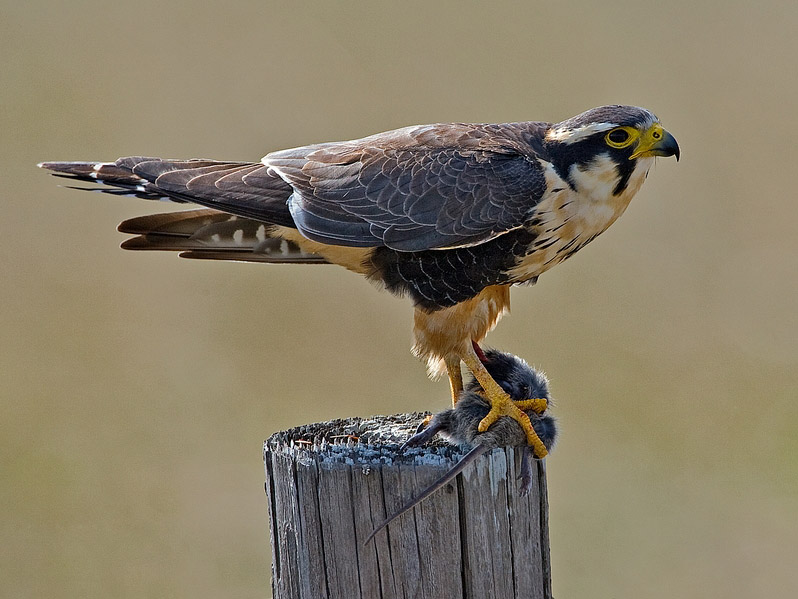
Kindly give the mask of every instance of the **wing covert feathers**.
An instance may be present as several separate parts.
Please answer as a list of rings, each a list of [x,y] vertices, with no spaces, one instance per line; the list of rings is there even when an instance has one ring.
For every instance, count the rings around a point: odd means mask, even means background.
[[[524,225],[534,207],[546,191],[544,170],[532,146],[523,139],[539,133],[536,122],[499,125],[477,125],[451,124],[410,127],[349,142],[308,146],[268,154],[262,161],[291,184],[295,192],[288,201],[292,217],[300,231],[308,238],[324,243],[362,247],[386,246],[399,251],[415,251],[477,245]]]

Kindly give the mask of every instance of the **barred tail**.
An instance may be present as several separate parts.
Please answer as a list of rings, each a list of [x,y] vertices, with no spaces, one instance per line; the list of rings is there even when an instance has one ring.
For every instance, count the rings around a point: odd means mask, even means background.
[[[179,212],[155,214],[126,220],[119,225],[118,231],[136,235],[123,243],[122,248],[132,250],[156,250],[180,252],[179,257],[196,259],[299,264],[326,264],[326,260],[321,256],[303,251],[297,244],[274,235],[275,226],[213,210],[192,210]]]
[[[197,204],[205,209],[157,214],[130,219],[118,225],[119,231],[136,235],[122,244],[124,249],[178,251],[181,257],[198,259],[311,264],[328,263],[322,256],[304,251],[295,243],[278,236],[275,231],[279,227],[296,228],[286,205],[293,190],[274,170],[260,163],[201,160],[170,160],[139,156],[122,158],[112,162],[44,162],[37,166],[53,171],[56,175],[78,181],[97,183],[100,187],[81,188],[113,194]]]

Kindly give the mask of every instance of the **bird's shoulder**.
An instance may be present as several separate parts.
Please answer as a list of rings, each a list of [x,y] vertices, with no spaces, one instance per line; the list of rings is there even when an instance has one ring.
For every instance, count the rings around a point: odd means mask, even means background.
[[[352,140],[314,144],[272,152],[263,157],[263,163],[286,173],[313,163],[320,165],[344,165],[357,163],[370,158],[406,153],[422,155],[455,153],[461,155],[484,154],[517,154],[533,158],[545,158],[544,140],[546,131],[551,127],[550,123],[527,121],[503,123],[439,123],[408,126]]]
[[[482,243],[525,224],[531,211],[547,191],[544,161],[539,155],[545,138],[546,123],[519,123],[487,124],[450,123],[407,127],[351,141],[320,144],[276,152],[266,156],[262,161],[293,188],[288,204],[294,223],[303,235],[317,242],[361,247],[384,246],[406,252],[466,246]]]

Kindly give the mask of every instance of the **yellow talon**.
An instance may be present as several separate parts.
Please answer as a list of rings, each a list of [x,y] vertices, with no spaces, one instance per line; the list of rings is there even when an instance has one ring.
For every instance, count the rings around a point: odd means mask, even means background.
[[[515,402],[507,395],[503,393],[503,397],[486,397],[491,403],[491,410],[482,420],[477,427],[480,432],[484,432],[502,416],[508,416],[517,422],[525,432],[528,444],[532,447],[535,455],[539,459],[544,458],[549,452],[535,431],[528,416],[517,404],[522,402]],[[522,400],[523,403],[531,401],[539,405],[540,401],[546,402],[545,400]]]
[[[548,451],[534,429],[528,415],[522,410],[530,409],[538,413],[545,411],[548,402],[544,399],[530,399],[514,401],[507,394],[490,375],[472,347],[468,347],[461,357],[463,361],[483,388],[486,399],[491,403],[491,409],[478,425],[478,430],[483,433],[502,416],[508,416],[517,422],[525,432],[528,444],[532,447],[536,458],[541,459],[547,455]]]
[[[544,398],[530,398],[532,399],[520,400],[513,400],[514,404],[522,411],[527,411],[531,410],[538,414],[543,414],[546,410],[548,406],[548,401]]]

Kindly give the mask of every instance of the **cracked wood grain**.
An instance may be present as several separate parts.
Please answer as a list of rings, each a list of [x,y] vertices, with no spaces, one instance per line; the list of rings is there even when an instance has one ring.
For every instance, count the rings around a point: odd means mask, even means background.
[[[367,544],[362,543],[380,522],[448,470],[467,451],[437,440],[424,447],[399,451],[399,445],[411,435],[422,414],[407,414],[394,416],[330,421],[278,432],[265,442],[264,450],[273,560],[273,591],[275,599],[475,599],[480,598],[551,599],[547,504],[544,465],[539,461],[532,493],[523,498],[519,493],[520,453],[511,448],[493,450],[477,460],[456,479],[392,523]]]

